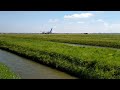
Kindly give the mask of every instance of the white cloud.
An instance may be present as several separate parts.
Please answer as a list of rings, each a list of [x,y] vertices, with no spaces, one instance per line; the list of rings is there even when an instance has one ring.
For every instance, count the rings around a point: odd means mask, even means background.
[[[105,25],[103,26],[109,27],[109,24],[106,22],[102,23]]]
[[[108,28],[109,24],[102,19],[99,19],[96,21],[101,22],[105,25],[103,26],[107,26]]]
[[[53,26],[53,28],[56,28],[58,26]]]
[[[96,21],[100,22],[104,22],[104,20],[103,19],[99,19]]]
[[[82,24],[86,22],[79,22],[81,21],[77,22],[77,23],[81,23]]]
[[[103,24],[106,26],[107,32],[112,33],[118,33],[119,32],[120,34],[120,23],[114,23],[112,24],[106,23]]]
[[[96,11],[94,12],[100,13],[104,13],[106,11]]]
[[[77,19],[84,18],[88,18],[94,15],[91,13],[80,13],[82,14],[78,14],[66,15],[65,14],[64,19]]]
[[[111,24],[109,28],[110,28],[111,31],[120,31],[120,23],[115,23],[117,24]]]
[[[97,22],[101,22],[104,26],[104,30],[109,30],[110,26],[108,22],[107,22],[102,19],[98,19]]]
[[[49,19],[49,21],[47,22],[51,23],[55,23],[59,21],[59,19]]]
[[[73,22],[69,22],[68,24],[73,24]]]

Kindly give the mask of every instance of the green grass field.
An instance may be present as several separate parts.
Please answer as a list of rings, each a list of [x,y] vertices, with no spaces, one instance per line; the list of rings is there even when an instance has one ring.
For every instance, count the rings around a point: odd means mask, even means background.
[[[20,79],[20,77],[10,70],[7,66],[2,63],[0,63],[0,79]]]
[[[50,34],[48,35],[44,34],[40,35],[36,34],[20,34],[22,35],[11,34],[7,35],[9,34],[5,35],[2,35],[2,36],[14,38],[21,38],[28,39],[43,40],[57,42],[69,43],[78,44],[87,45],[100,46],[107,47],[120,48],[120,34],[86,34],[88,35],[82,34]]]
[[[78,77],[84,79],[119,79],[120,77],[120,34],[116,35],[96,34],[85,35],[75,34],[59,34],[61,35],[53,34],[48,35],[30,34],[1,34],[0,37],[0,48],[5,49],[22,56],[28,58],[29,58],[35,61],[39,61],[42,63],[58,69],[66,72],[70,74]],[[64,44],[65,43],[70,43],[84,44],[97,46],[112,47],[117,48],[119,49],[106,48],[86,47],[80,47],[72,46]],[[65,42],[63,43],[59,43],[61,42]]]

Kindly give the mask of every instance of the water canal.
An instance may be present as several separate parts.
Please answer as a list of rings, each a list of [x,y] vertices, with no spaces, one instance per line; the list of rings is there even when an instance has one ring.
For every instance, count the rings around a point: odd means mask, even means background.
[[[52,68],[46,66],[33,61],[25,58],[21,57],[9,52],[2,50],[0,50],[0,62],[1,62],[8,66],[11,70],[17,74],[19,74],[22,79],[77,79],[77,78],[65,73]]]

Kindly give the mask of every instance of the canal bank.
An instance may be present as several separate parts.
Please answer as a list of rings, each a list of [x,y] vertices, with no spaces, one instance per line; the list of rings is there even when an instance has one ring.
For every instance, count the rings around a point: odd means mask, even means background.
[[[11,70],[15,72],[15,73],[20,75],[22,79],[77,79],[77,78],[65,73],[66,72],[62,72],[57,70],[43,65],[28,59],[21,57],[9,52],[2,50],[0,50],[0,62],[1,62],[8,66]]]

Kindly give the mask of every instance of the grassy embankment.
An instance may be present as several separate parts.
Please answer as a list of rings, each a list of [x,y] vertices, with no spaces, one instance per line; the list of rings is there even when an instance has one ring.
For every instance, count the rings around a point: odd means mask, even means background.
[[[1,63],[0,64],[0,79],[20,79],[20,77],[13,72],[5,65]]]
[[[58,69],[66,72],[72,75],[74,75],[80,78],[84,79],[116,79],[120,78],[120,50],[118,49],[119,50],[104,48],[86,47],[78,47],[70,46],[60,43],[54,42],[42,41],[45,39],[40,39],[39,35],[15,35],[11,36],[7,35],[3,36],[1,34],[0,39],[0,48],[3,48],[25,57],[29,58],[36,61],[37,60],[44,64],[49,65]],[[42,37],[44,36],[48,36],[46,35],[42,35]],[[47,39],[49,39],[48,37]],[[107,42],[107,40],[105,41]],[[105,44],[107,45],[107,43]]]

